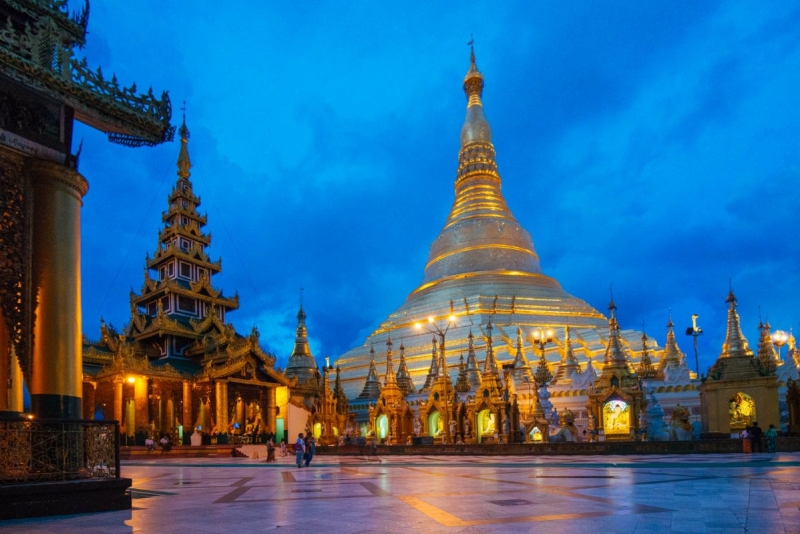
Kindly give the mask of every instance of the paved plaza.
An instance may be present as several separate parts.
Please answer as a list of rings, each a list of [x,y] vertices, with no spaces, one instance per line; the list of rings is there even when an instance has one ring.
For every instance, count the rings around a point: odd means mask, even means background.
[[[159,533],[236,532],[252,533],[266,531],[319,533],[425,532],[482,533],[486,532],[591,533],[701,532],[712,533],[800,533],[800,454],[756,455],[727,455],[535,457],[351,457],[317,456],[310,468],[296,469],[291,457],[279,458],[277,465],[249,459],[180,459],[123,463],[123,475],[133,479],[133,511],[0,522],[0,532]]]

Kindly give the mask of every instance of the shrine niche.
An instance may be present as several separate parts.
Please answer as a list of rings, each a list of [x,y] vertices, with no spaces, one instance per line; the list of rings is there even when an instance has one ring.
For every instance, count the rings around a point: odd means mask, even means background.
[[[605,403],[603,407],[603,427],[607,437],[629,437],[631,426],[630,415],[630,408],[627,402],[621,399],[617,398]]]
[[[740,431],[752,425],[756,420],[756,407],[754,399],[748,394],[741,392],[737,392],[730,400],[729,404],[730,424],[731,431]]]

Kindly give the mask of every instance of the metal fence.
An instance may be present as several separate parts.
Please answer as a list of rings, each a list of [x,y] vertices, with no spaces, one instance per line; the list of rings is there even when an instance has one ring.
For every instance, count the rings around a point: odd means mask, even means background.
[[[87,479],[92,478],[119,478],[120,444],[119,423],[114,421],[65,420],[10,418],[0,417],[0,484]]]

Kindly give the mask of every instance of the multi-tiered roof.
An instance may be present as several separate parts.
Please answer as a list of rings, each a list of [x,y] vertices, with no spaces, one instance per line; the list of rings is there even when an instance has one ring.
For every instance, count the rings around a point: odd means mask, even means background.
[[[221,260],[212,261],[207,252],[212,236],[203,232],[208,218],[197,211],[201,201],[194,193],[190,175],[191,163],[188,150],[189,131],[184,122],[180,129],[181,144],[178,160],[178,178],[168,198],[168,210],[162,214],[163,228],[159,231],[157,248],[154,257],[147,257],[144,283],[140,294],[130,293],[132,319],[127,333],[132,338],[151,347],[153,357],[191,357],[200,355],[204,350],[195,343],[208,333],[210,324],[216,322],[221,330],[228,311],[237,309],[239,305],[238,295],[227,297],[212,285],[212,277],[221,271]]]

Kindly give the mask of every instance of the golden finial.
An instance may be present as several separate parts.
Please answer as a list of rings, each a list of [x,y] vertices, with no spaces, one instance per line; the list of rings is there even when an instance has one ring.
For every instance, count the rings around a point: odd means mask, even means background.
[[[181,138],[181,143],[177,167],[178,165],[178,174],[182,179],[189,180],[191,164],[188,151],[188,140],[190,136],[190,133],[186,125],[186,106],[185,100],[181,109],[183,112],[183,122],[179,130],[179,134]]]

